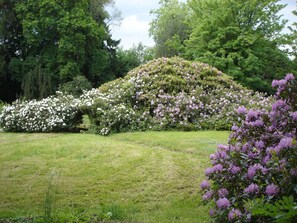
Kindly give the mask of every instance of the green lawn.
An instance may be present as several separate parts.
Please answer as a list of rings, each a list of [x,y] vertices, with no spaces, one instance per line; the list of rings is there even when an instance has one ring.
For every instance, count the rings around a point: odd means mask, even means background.
[[[0,219],[19,219],[32,216],[52,216],[62,222],[95,222],[101,219],[110,219],[114,222],[137,222],[164,223],[168,222],[195,223],[209,222],[208,213],[208,208],[202,205],[199,186],[200,182],[204,177],[204,170],[209,164],[209,155],[216,150],[216,144],[227,142],[229,132],[205,131],[199,132],[150,132],[117,134],[107,137],[88,134],[26,134],[0,133]]]

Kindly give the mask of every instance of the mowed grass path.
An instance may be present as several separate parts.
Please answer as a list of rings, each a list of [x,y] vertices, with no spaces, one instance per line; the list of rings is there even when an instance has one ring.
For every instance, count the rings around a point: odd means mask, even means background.
[[[150,132],[117,134],[106,137],[88,134],[26,134],[0,133],[0,219],[34,216],[43,216],[45,199],[50,177],[52,175],[52,182],[55,195],[52,204],[54,214],[62,221],[68,222],[75,221],[90,221],[92,216],[100,215],[111,212],[111,218],[118,222],[138,222],[163,223],[170,222],[192,223],[209,222],[208,213],[208,208],[202,205],[199,185],[204,176],[204,170],[209,164],[209,155],[215,151],[217,143],[226,143],[229,133],[214,131],[203,131],[199,132]]]

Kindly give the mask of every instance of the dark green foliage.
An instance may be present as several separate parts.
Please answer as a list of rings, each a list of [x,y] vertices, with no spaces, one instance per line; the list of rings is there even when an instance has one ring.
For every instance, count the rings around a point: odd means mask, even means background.
[[[92,87],[91,83],[83,76],[77,76],[73,78],[73,80],[63,84],[59,87],[59,90],[66,94],[70,94],[76,97],[78,97],[83,94],[83,91],[86,90],[90,90]]]
[[[53,87],[52,86],[51,74],[46,71],[46,69],[42,69],[40,65],[36,65],[36,67],[31,70],[27,73],[25,75],[22,82],[23,96],[28,99],[33,98],[40,99],[46,97],[51,92],[52,92]]]
[[[108,68],[114,55],[113,52],[119,41],[113,41],[110,36],[108,27],[104,21],[109,16],[104,7],[111,1],[104,1],[82,0],[74,1],[42,0],[37,2],[33,0],[1,0],[1,14],[4,18],[1,22],[1,43],[1,58],[4,58],[0,73],[1,83],[4,88],[8,88],[15,83],[16,87],[11,89],[15,95],[10,98],[15,98],[17,94],[21,94],[27,98],[42,98],[47,96],[57,90],[58,86],[71,80],[78,75],[84,75],[93,85],[97,86],[109,80],[113,79],[112,71]],[[0,98],[7,98],[7,92],[2,91]]]
[[[11,69],[10,64],[13,59],[19,59],[22,53],[21,49],[24,39],[22,35],[22,28],[19,17],[18,19],[14,10],[16,0],[0,0],[0,12],[1,16],[0,23],[0,99],[4,101],[12,101],[20,94],[21,90],[21,86],[20,81],[15,72]]]
[[[0,100],[0,114],[3,109],[5,105],[6,107],[6,104]]]
[[[258,199],[252,200],[246,203],[246,207],[251,211],[253,216],[259,216],[266,217],[265,223],[266,222],[272,222],[272,220],[276,223],[287,223],[296,222],[297,220],[297,203],[295,202],[294,201],[293,196],[287,197],[283,196],[282,199],[277,200],[276,202],[272,203],[265,202],[265,199]]]
[[[125,50],[122,48],[118,48],[117,51],[116,56],[116,60],[114,61],[115,69],[115,76],[118,77],[122,77],[126,75],[129,71],[139,66],[144,63],[145,63],[154,58],[154,48],[150,48],[145,46],[141,43],[140,43],[136,46],[134,45],[133,47],[127,50]]]

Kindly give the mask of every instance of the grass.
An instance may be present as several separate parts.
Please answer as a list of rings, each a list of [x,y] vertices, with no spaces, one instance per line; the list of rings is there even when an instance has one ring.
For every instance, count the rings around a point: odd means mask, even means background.
[[[108,137],[86,134],[30,134],[0,133],[0,219],[16,219],[33,216],[44,216],[44,210],[54,210],[55,213],[46,213],[56,217],[56,221],[65,222],[95,222],[103,219],[115,222],[139,222],[148,223],[167,222],[196,223],[209,222],[207,207],[202,205],[199,186],[200,182],[204,177],[204,170],[209,164],[209,154],[214,152],[218,143],[227,143],[228,132],[203,131],[201,132],[152,132],[116,134]],[[54,199],[49,199],[49,179],[51,179],[50,185],[55,188]],[[51,203],[44,203],[50,200]]]

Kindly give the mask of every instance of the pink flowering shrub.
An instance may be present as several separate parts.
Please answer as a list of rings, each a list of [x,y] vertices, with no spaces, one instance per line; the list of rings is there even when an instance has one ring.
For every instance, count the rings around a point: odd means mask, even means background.
[[[210,156],[212,167],[206,169],[205,173],[208,179],[213,182],[211,187],[208,181],[202,181],[201,186],[204,200],[212,205],[210,213],[215,222],[271,222],[270,217],[257,216],[253,216],[247,205],[248,201],[254,199],[262,199],[267,203],[273,203],[285,196],[293,196],[295,203],[297,199],[297,146],[296,142],[297,134],[297,83],[293,74],[288,74],[283,80],[273,81],[272,86],[277,88],[275,99],[270,111],[258,110],[253,109],[249,110],[242,106],[238,108],[237,112],[242,121],[241,126],[233,125],[228,145],[218,145],[218,151]]]
[[[100,94],[104,95],[104,106],[102,106],[102,97],[94,98],[94,103],[91,109],[88,113],[93,124],[99,133],[106,134],[113,132],[152,130],[161,130],[174,129],[189,130],[212,129],[230,129],[233,123],[239,121],[235,110],[241,105],[250,108],[254,108],[261,109],[269,107],[271,103],[271,99],[247,89],[236,83],[228,76],[216,69],[206,64],[189,61],[176,57],[174,58],[160,58],[149,62],[131,71],[124,78],[115,80],[105,84],[99,88]]]

